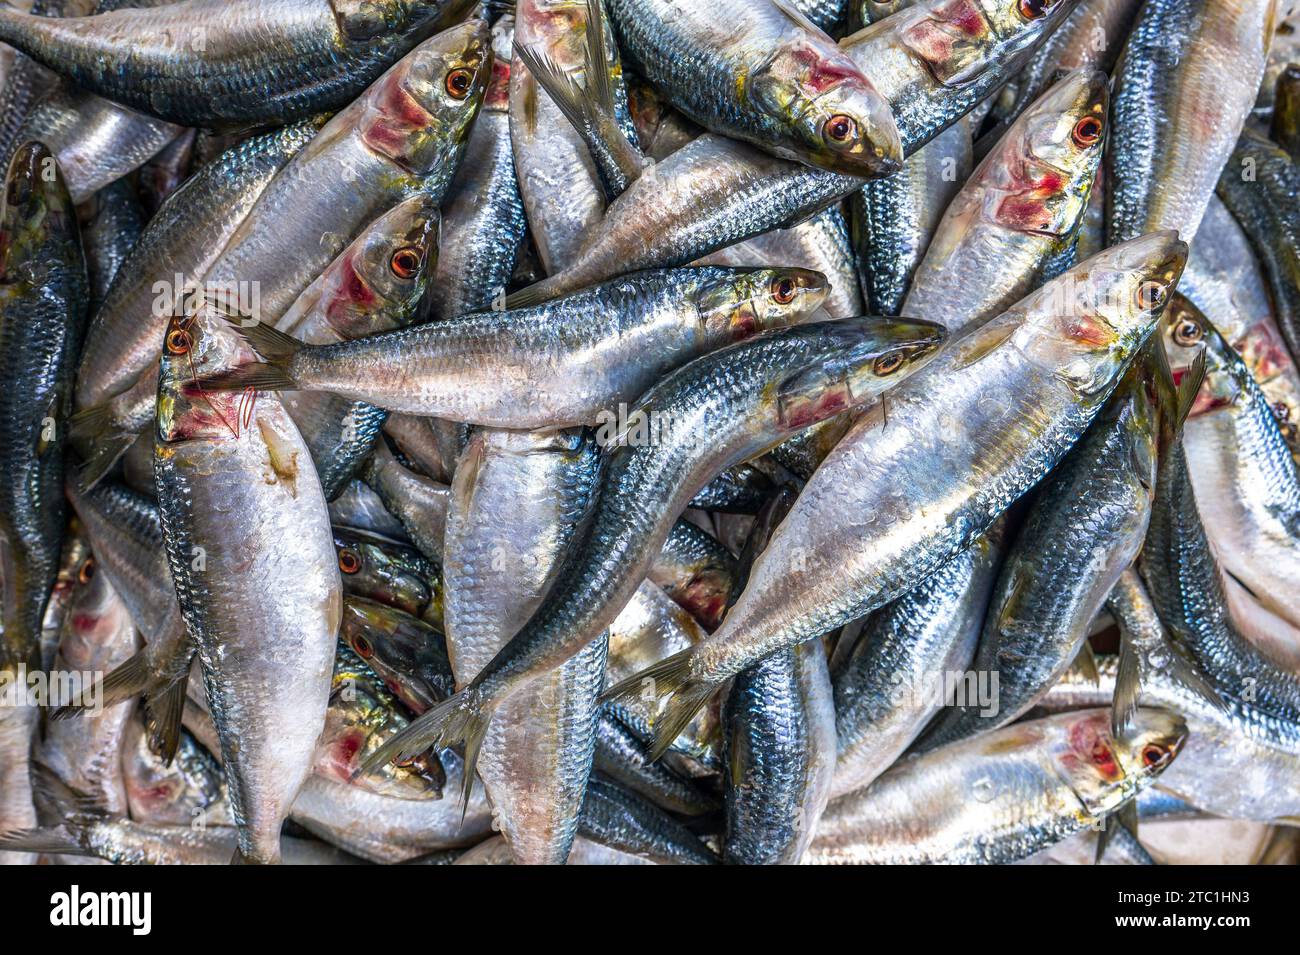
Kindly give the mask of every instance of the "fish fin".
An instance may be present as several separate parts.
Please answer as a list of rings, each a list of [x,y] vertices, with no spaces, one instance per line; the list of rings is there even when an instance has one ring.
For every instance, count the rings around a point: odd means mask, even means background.
[[[797,26],[814,34],[824,38],[833,44],[836,43],[823,29],[815,24],[800,10],[784,0],[772,0],[773,5],[793,23]]]
[[[1008,324],[990,329],[987,325],[965,337],[955,345],[958,351],[953,370],[962,370],[977,364],[1013,336],[1018,329],[1014,324]]]
[[[120,458],[135,442],[141,435],[127,432],[115,432],[95,439],[91,451],[79,465],[76,474],[79,488],[83,494],[90,491],[105,477]]]
[[[687,726],[716,690],[716,684],[692,679],[690,675],[693,647],[673,654],[610,688],[601,696],[601,702],[608,702],[623,697],[639,695],[646,688],[656,699],[668,697],[652,721],[654,739],[647,756],[650,762],[658,760]]]
[[[550,292],[549,279],[544,279],[533,284],[517,290],[506,297],[504,303],[505,310],[526,308],[538,305],[547,301],[554,297]]]
[[[590,94],[561,69],[544,53],[539,53],[526,45],[515,45],[516,53],[529,71],[550,97],[575,129],[585,134],[591,123],[590,114],[594,106]]]
[[[1139,657],[1131,635],[1126,628],[1121,627],[1119,657],[1111,710],[1111,733],[1117,739],[1125,736],[1131,731],[1135,724],[1141,687]]]
[[[0,851],[86,856],[92,855],[86,849],[77,843],[65,829],[58,827],[11,830],[0,835]]]
[[[590,98],[606,113],[612,115],[614,110],[614,100],[609,78],[607,44],[602,0],[586,0],[586,24],[585,79]]]
[[[472,790],[478,755],[495,709],[495,703],[484,699],[473,684],[436,705],[418,717],[367,757],[353,774],[353,778],[373,771],[393,760],[408,760],[432,747],[444,749],[459,745],[464,747],[464,775],[462,814],[463,819]]]
[[[1092,646],[1085,637],[1071,665],[1072,669],[1095,686],[1100,684],[1100,680],[1096,658]]]
[[[164,688],[147,694],[145,704],[145,725],[150,750],[160,758],[165,766],[171,766],[179,745],[188,679],[188,672]]]
[[[1205,352],[1202,348],[1197,354],[1191,366],[1185,371],[1182,379],[1177,386],[1177,405],[1175,423],[1175,427],[1180,429],[1187,418],[1204,381],[1207,372]]]
[[[305,346],[303,342],[260,321],[246,324],[242,316],[223,313],[223,316],[260,356],[268,362],[275,364],[287,363]]]
[[[198,379],[199,386],[208,391],[242,391],[251,388],[257,391],[290,391],[299,390],[296,382],[280,365],[265,363],[249,363]]]
[[[1171,646],[1169,657],[1168,678],[1201,697],[1221,713],[1226,714],[1230,713],[1228,705],[1209,680],[1204,677],[1194,663],[1186,658],[1177,648]]]
[[[125,661],[105,676],[100,687],[99,705],[106,708],[137,696],[145,691],[152,679],[150,671],[143,651],[139,651]],[[78,698],[77,702],[61,706],[51,713],[51,719],[60,720],[82,715],[89,704]]]
[[[46,765],[35,761],[31,768],[33,801],[39,806],[42,813],[59,820],[59,824],[73,840],[74,844],[80,844],[80,837],[88,827],[113,815],[97,803],[94,798],[66,784]]]

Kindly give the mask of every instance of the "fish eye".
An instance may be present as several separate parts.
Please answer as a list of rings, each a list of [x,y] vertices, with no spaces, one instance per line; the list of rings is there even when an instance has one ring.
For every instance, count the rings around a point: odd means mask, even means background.
[[[338,559],[338,565],[340,570],[345,574],[351,575],[357,573],[361,566],[360,556],[354,551],[348,548],[344,548],[339,550]]]
[[[96,568],[94,557],[88,557],[83,561],[78,570],[77,577],[78,582],[82,584],[87,584],[94,576]]]
[[[835,114],[825,121],[823,128],[826,137],[836,143],[845,143],[854,138],[857,132],[857,122],[852,118],[843,114]]]
[[[773,280],[770,291],[773,299],[780,305],[787,305],[794,300],[797,290],[796,282],[791,277],[782,277]]]
[[[445,82],[446,92],[455,99],[464,99],[470,92],[473,81],[473,75],[470,70],[463,68],[458,68],[450,71],[447,75]]]
[[[880,377],[891,375],[902,367],[904,360],[903,354],[897,350],[877,356],[873,364],[873,373]]]
[[[1047,9],[1053,5],[1056,0],[1018,0],[1017,8],[1020,15],[1027,20],[1034,20],[1039,19],[1046,15]]]
[[[1166,288],[1162,283],[1152,280],[1147,280],[1140,284],[1136,293],[1136,300],[1138,307],[1144,310],[1152,309],[1162,304],[1166,296]]]
[[[374,649],[372,644],[366,637],[358,635],[354,637],[352,642],[354,651],[364,659],[371,659],[374,655]]]
[[[1100,140],[1102,129],[1102,121],[1096,116],[1085,116],[1076,123],[1072,131],[1072,139],[1076,146],[1084,148],[1094,145]]]
[[[1168,757],[1168,750],[1165,748],[1156,744],[1148,744],[1141,750],[1141,756],[1144,766],[1149,767],[1154,767],[1159,765]]]
[[[169,353],[176,355],[182,355],[188,353],[192,343],[188,332],[179,328],[174,328],[167,333],[166,340],[166,348]]]
[[[410,279],[416,274],[423,260],[419,250],[412,247],[403,247],[394,252],[390,260],[390,269],[395,276],[402,279]]]
[[[1176,343],[1185,347],[1191,347],[1200,343],[1204,337],[1204,330],[1198,322],[1190,318],[1183,318],[1175,325],[1172,336]]]

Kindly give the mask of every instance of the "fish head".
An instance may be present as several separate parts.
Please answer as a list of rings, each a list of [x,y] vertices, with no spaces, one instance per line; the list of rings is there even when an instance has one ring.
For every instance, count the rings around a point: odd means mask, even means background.
[[[123,742],[123,782],[132,811],[152,821],[188,825],[200,819],[209,824],[230,824],[225,803],[227,795],[223,772],[217,760],[186,730],[181,730],[175,757],[169,767],[150,749],[150,735],[143,726],[141,717],[135,716],[128,725]]]
[[[1187,261],[1188,248],[1172,230],[1145,235],[1103,251],[1040,288],[1006,313],[1021,319],[1008,337],[1029,361],[1050,372],[1085,402],[1106,396],[1154,328],[1173,291]]]
[[[362,139],[369,148],[420,178],[444,161],[451,151],[464,142],[481,106],[491,74],[492,58],[489,28],[482,19],[472,19],[435,35],[421,44],[367,90],[358,121]]]
[[[401,798],[438,798],[446,779],[441,763],[436,754],[427,750],[397,763],[388,763],[353,780],[354,774],[371,754],[408,725],[406,718],[398,710],[396,701],[375,685],[373,674],[344,648],[340,648],[333,681],[333,689],[323,730],[318,741],[313,768],[316,773],[336,781],[358,785],[371,792]]]
[[[1015,124],[976,175],[984,188],[987,214],[1010,229],[1065,239],[1081,225],[1104,149],[1109,99],[1107,74],[1080,69],[1065,76],[1035,102]]]
[[[43,271],[49,264],[41,253],[53,235],[78,235],[75,208],[68,193],[59,164],[46,146],[37,142],[26,142],[15,151],[8,166],[4,187],[3,208],[0,212],[0,269],[4,286],[38,286],[43,280]]]
[[[877,29],[892,33],[914,59],[919,60],[929,74],[943,87],[956,87],[974,80],[991,69],[1006,66],[1012,59],[1035,45],[1058,26],[1074,5],[1074,0],[927,0],[902,13],[896,26],[886,23]],[[856,37],[850,37],[842,44],[852,52]],[[874,31],[862,34],[863,40],[879,35]]]
[[[745,80],[747,99],[787,133],[788,143],[774,150],[790,159],[805,161],[835,172],[866,177],[886,177],[901,168],[903,153],[898,130],[890,105],[865,76],[846,56],[828,55],[823,50],[800,40],[781,45]]]
[[[871,400],[924,366],[937,352],[948,335],[943,326],[921,320],[862,317],[811,324],[798,329],[799,335],[816,339],[815,360],[784,378],[776,388],[775,407],[780,427],[786,431],[799,430]]]
[[[337,561],[347,593],[381,602],[410,614],[418,614],[429,602],[432,596],[430,586],[411,566],[386,545],[347,530],[335,530],[335,539]]]
[[[378,675],[390,692],[417,711],[427,709],[443,697],[420,675],[423,666],[430,657],[444,657],[436,631],[411,616],[374,601],[350,597],[345,602],[340,639]]]
[[[717,278],[706,278],[697,289],[694,300],[706,338],[716,347],[748,338],[757,333],[798,323],[817,309],[829,294],[829,281],[822,273],[806,268],[772,268],[727,269]]]
[[[323,304],[329,326],[343,338],[349,340],[407,325],[416,317],[437,264],[440,220],[437,204],[428,194],[419,193],[404,200],[373,223],[331,266],[331,287]]]
[[[105,668],[106,656],[118,649],[116,638],[132,626],[125,607],[105,575],[100,573],[93,553],[86,552],[72,571],[70,594],[60,630],[59,655],[65,665],[76,670],[101,670]]]
[[[238,437],[245,411],[251,411],[255,397],[254,393],[213,391],[204,387],[201,379],[239,364],[259,360],[254,352],[223,326],[224,319],[214,313],[203,292],[191,289],[186,291],[166,327],[160,359],[156,412],[156,439],[163,444],[194,439],[219,440]]]
[[[1118,808],[1167,767],[1180,750],[1187,736],[1187,727],[1181,717],[1162,710],[1143,708],[1138,710],[1133,728],[1127,736],[1117,740],[1111,734],[1109,709],[1083,711],[1061,721],[1057,728],[1060,734],[1049,748],[1050,757],[1058,776],[1080,800],[1080,819],[1090,821],[1104,816]]]
[[[1163,339],[1172,363],[1184,367],[1192,364],[1197,354],[1203,354],[1205,375],[1196,404],[1195,413],[1203,413],[1235,405],[1244,400],[1251,390],[1251,373],[1243,360],[1222,336],[1203,312],[1185,296],[1174,293],[1162,320]],[[1179,371],[1174,375],[1178,381],[1185,372]]]

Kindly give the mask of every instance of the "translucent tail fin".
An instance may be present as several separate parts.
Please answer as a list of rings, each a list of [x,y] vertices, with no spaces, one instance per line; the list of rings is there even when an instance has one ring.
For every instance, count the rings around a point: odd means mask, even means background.
[[[139,651],[105,676],[100,689],[99,705],[105,708],[135,697],[145,692],[152,678],[144,652]],[[78,701],[55,709],[51,715],[51,719],[60,720],[82,715],[92,703],[79,698]]]
[[[354,776],[370,772],[393,760],[400,762],[409,760],[431,748],[444,749],[462,745],[464,752],[464,775],[462,799],[462,818],[466,812],[473,786],[478,756],[495,708],[495,703],[484,699],[481,693],[471,685],[433,707],[417,718],[363,761]]]
[[[648,753],[648,760],[657,761],[685,729],[716,690],[718,684],[694,679],[690,675],[693,647],[672,655],[608,689],[601,697],[601,702],[628,697],[667,698],[653,719],[654,739]]]

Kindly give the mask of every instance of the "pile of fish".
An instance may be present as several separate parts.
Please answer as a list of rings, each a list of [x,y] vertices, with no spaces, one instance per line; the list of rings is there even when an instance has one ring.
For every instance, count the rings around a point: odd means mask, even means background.
[[[0,608],[0,862],[17,863],[739,864],[1297,862],[1300,831],[1300,18],[1280,0],[376,0],[12,0],[0,9]]]

